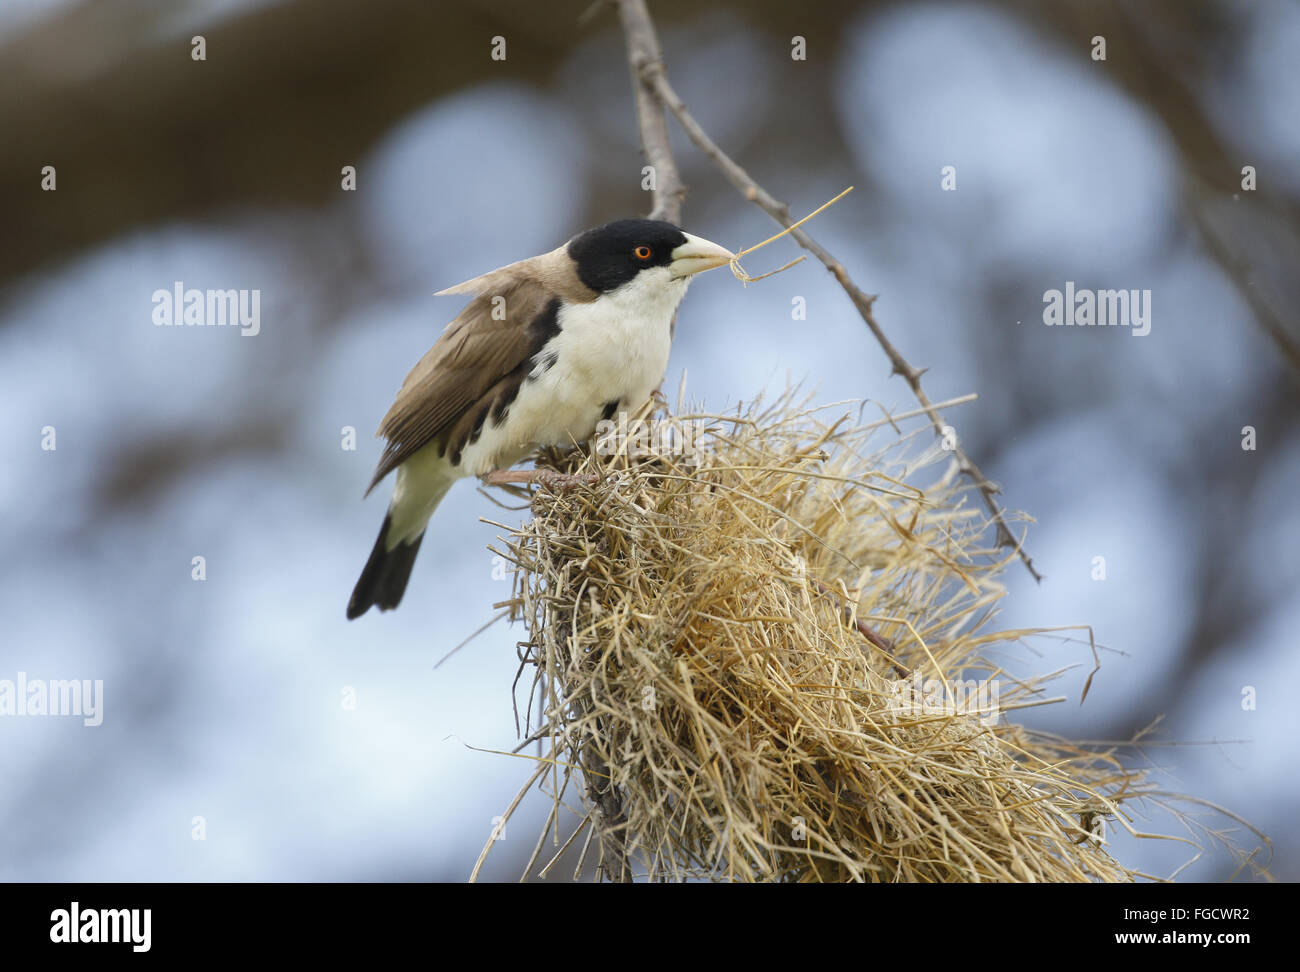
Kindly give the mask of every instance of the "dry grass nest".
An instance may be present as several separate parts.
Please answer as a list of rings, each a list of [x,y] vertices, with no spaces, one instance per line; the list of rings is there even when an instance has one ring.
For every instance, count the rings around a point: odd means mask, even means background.
[[[641,413],[648,434],[598,438],[596,447],[538,463],[572,477],[531,491],[532,519],[504,535],[500,553],[516,566],[513,598],[498,607],[526,627],[516,692],[523,742],[515,752],[535,762],[504,822],[535,786],[552,804],[524,876],[565,872],[608,879],[767,881],[1129,881],[1145,876],[1114,859],[1104,838],[1108,826],[1146,837],[1135,825],[1137,804],[1178,802],[1122,759],[1117,747],[1081,745],[1010,722],[1017,709],[1045,702],[1043,681],[1012,678],[990,655],[1033,632],[991,630],[1012,550],[994,548],[977,496],[925,424],[909,433],[897,417],[866,423],[843,406],[812,408],[790,396],[728,415]],[[1202,835],[1232,841],[1201,825]]]

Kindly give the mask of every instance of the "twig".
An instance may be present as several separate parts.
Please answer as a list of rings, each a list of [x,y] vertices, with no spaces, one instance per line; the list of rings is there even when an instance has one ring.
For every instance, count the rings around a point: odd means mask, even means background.
[[[581,745],[582,763],[588,791],[588,800],[600,811],[595,823],[604,855],[605,874],[617,883],[632,883],[632,875],[626,847],[627,820],[621,795],[611,776],[608,765],[599,753],[597,738],[600,732],[600,720],[596,719],[594,733],[597,737]],[[583,709],[584,714],[590,714],[592,707],[586,700],[575,700],[575,704]]]
[[[1300,345],[1288,332],[1286,322],[1277,311],[1275,306],[1255,284],[1251,267],[1243,254],[1244,247],[1232,245],[1221,232],[1209,207],[1209,192],[1197,186],[1188,190],[1186,206],[1212,257],[1222,266],[1251,308],[1257,322],[1276,345],[1284,358],[1293,370],[1300,374]]]
[[[619,9],[623,29],[628,39],[629,61],[641,139],[651,171],[652,208],[649,217],[679,224],[686,188],[681,180],[670,145],[664,110],[642,78],[645,65],[662,59],[657,37],[647,15],[639,18],[621,3]],[[624,837],[626,826],[621,797],[595,747],[594,741],[583,748],[589,800],[599,809],[599,816],[593,819],[592,832],[598,832],[607,874],[612,874],[617,882],[627,882],[632,879]],[[576,703],[588,715],[591,709],[583,700]]]
[[[896,647],[892,641],[879,634],[875,629],[857,617],[851,605],[844,603],[833,590],[826,585],[814,579],[810,582],[819,593],[830,598],[839,608],[846,623],[852,625],[871,645],[884,654],[900,677],[906,678],[912,675],[912,671],[898,661],[895,655]]]
[[[672,113],[693,143],[715,164],[738,191],[787,229],[794,221],[786,204],[777,200],[753,180],[746,171],[720,149],[694,119],[667,80],[657,35],[644,0],[618,0],[631,65],[640,83],[636,86],[642,136],[648,156],[668,156],[673,182],[660,181],[661,193],[670,185],[674,201],[671,205],[679,214],[684,190],[678,179],[665,132],[654,132],[650,141],[645,141],[655,119],[662,123],[664,107]],[[924,371],[909,364],[884,333],[873,313],[874,296],[866,294],[852,281],[842,264],[802,229],[796,229],[790,234],[800,245],[819,259],[839,282],[891,362],[892,373],[902,376],[927,414],[938,437],[945,437],[945,425],[920,383]],[[959,443],[952,450],[960,472],[976,485],[996,525],[998,546],[1012,546],[1036,581],[1043,579],[1027,552],[1011,532],[1004,513],[995,498],[1001,488],[987,479]],[[645,91],[654,95],[654,103],[648,106],[642,104]],[[656,211],[662,205],[656,196]]]
[[[657,35],[644,5],[638,4],[639,9],[621,1],[618,5],[623,31],[627,38],[627,48],[637,109],[641,141],[652,170],[653,186],[652,193],[653,205],[649,217],[679,224],[686,188],[681,180],[670,145],[664,107],[656,98],[645,78],[648,65],[661,63],[662,56]]]

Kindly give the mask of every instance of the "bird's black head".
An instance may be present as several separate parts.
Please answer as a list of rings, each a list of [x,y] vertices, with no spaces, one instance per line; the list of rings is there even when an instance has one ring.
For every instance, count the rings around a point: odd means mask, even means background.
[[[628,283],[646,268],[668,266],[672,261],[672,251],[688,241],[686,234],[676,226],[668,222],[648,219],[626,219],[609,223],[587,231],[573,238],[567,245],[567,252],[575,264],[579,278],[588,287],[599,292],[608,292]]]

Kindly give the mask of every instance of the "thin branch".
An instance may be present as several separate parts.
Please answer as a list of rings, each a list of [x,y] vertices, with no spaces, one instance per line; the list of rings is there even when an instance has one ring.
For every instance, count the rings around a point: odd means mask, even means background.
[[[649,217],[680,224],[686,189],[680,178],[670,144],[664,108],[646,80],[646,70],[649,65],[662,63],[662,55],[656,32],[643,4],[632,5],[620,2],[618,6],[626,43],[636,102],[641,141],[652,170],[652,193],[653,205]]]
[[[643,0],[618,0],[630,61],[641,82],[637,90],[643,140],[647,129],[647,117],[663,118],[659,111],[640,111],[640,95],[645,89],[652,93],[660,106],[672,113],[693,143],[718,167],[735,188],[785,228],[795,222],[787,205],[770,196],[745,170],[721,150],[696,121],[668,82],[655,29]],[[938,437],[945,436],[945,424],[920,383],[924,371],[909,364],[884,333],[873,312],[874,296],[864,292],[852,280],[841,263],[802,229],[795,229],[790,235],[823,263],[841,285],[891,362],[892,373],[902,376],[925,411]],[[1043,579],[1022,544],[1012,533],[996,497],[1001,488],[987,479],[959,443],[952,450],[960,472],[976,485],[997,528],[997,545],[1013,547],[1036,582]],[[671,161],[666,136],[646,145],[647,154],[666,153]],[[673,190],[681,195],[685,190],[676,182]]]
[[[670,145],[664,109],[643,79],[644,66],[660,61],[662,57],[656,35],[647,15],[639,18],[623,4],[618,7],[625,35],[641,140],[651,171],[652,208],[649,217],[679,224],[686,189],[681,180]],[[581,747],[588,800],[599,810],[592,830],[599,833],[604,871],[617,882],[630,882],[632,878],[625,839],[627,824],[621,795],[597,749],[597,742],[593,740]],[[591,713],[591,705],[580,699],[573,702],[586,715]]]
[[[1201,185],[1195,185],[1186,192],[1186,208],[1210,254],[1220,265],[1250,307],[1257,322],[1276,345],[1283,358],[1296,374],[1300,374],[1300,345],[1289,332],[1285,321],[1268,298],[1255,283],[1256,272],[1242,255],[1244,247],[1230,244],[1221,230],[1220,222],[1210,208],[1211,196]],[[1258,222],[1250,231],[1258,233]]]
[[[612,778],[608,765],[599,753],[598,735],[580,746],[588,799],[599,811],[596,821],[601,846],[604,852],[603,866],[606,876],[618,883],[632,883],[632,875],[626,843],[628,824],[620,791]],[[587,700],[575,700],[575,704],[583,709],[584,714],[590,714],[593,707]],[[596,719],[593,734],[600,734],[600,720]]]
[[[895,654],[897,648],[892,641],[879,634],[876,630],[856,616],[856,612],[852,606],[843,602],[833,590],[819,581],[812,580],[812,584],[819,593],[830,598],[839,608],[846,624],[850,624],[873,646],[886,656],[897,674],[905,679],[914,673],[898,661]]]

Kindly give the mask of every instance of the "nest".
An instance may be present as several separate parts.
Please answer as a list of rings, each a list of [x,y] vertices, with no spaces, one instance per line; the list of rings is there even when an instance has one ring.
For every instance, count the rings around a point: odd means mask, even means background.
[[[1140,875],[1112,858],[1103,839],[1107,820],[1136,833],[1127,804],[1160,796],[1113,748],[1080,746],[1009,722],[1008,713],[1044,702],[1044,684],[1011,678],[993,658],[1030,632],[990,630],[1003,589],[997,578],[1015,551],[992,549],[977,497],[938,442],[925,450],[892,419],[869,424],[786,398],[736,414],[624,419],[592,449],[541,461],[558,475],[531,495],[533,519],[508,534],[501,552],[518,568],[508,612],[526,627],[516,696],[525,700],[521,750],[537,745],[536,768],[508,813],[537,784],[553,804],[525,874],[547,876],[567,852],[576,872],[611,879],[765,881],[1129,881]]]

